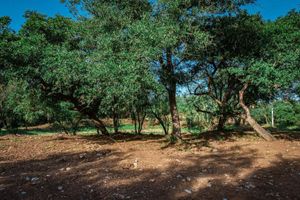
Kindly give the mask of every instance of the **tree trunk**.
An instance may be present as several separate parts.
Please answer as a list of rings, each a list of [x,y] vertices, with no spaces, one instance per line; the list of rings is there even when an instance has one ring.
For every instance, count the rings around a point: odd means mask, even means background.
[[[141,134],[141,133],[143,129],[143,125],[146,117],[146,113],[141,113],[138,111],[133,110],[132,114],[132,118],[134,122],[135,132],[137,134]]]
[[[114,111],[113,116],[113,122],[114,132],[116,135],[119,131],[118,129],[119,127],[119,121],[118,116]]]
[[[82,120],[81,116],[78,118],[79,119],[74,122],[76,123],[72,123],[72,127],[73,131],[72,130],[73,135],[76,135],[80,125],[81,120]]]
[[[219,118],[217,128],[218,131],[223,131],[224,129],[224,128],[227,118],[223,113]]]
[[[179,139],[181,139],[181,130],[179,114],[177,107],[176,98],[176,88],[175,90],[176,86],[172,88],[173,89],[169,90],[169,104],[171,116],[172,122],[172,135]]]
[[[156,114],[153,110],[152,112],[154,116],[158,121],[159,123],[162,127],[165,135],[168,135],[169,130],[168,123],[167,123],[162,119],[163,118],[158,115],[160,114]]]
[[[109,136],[109,133],[104,124],[101,120],[96,117],[93,117],[92,120],[95,125],[97,129],[97,133],[99,129],[100,131],[103,135]]]
[[[239,96],[239,103],[242,108],[244,111],[246,115],[246,120],[253,129],[262,137],[266,140],[268,141],[272,141],[275,140],[274,136],[272,136],[269,132],[259,125],[251,115],[250,110],[246,105],[244,101],[244,94],[247,88],[248,88],[248,84],[247,82],[241,90],[240,89]]]
[[[241,123],[242,118],[239,116],[237,117],[235,117],[234,120],[234,124],[237,128],[238,127],[242,124]]]
[[[181,140],[181,129],[179,115],[176,102],[176,89],[177,81],[175,73],[175,67],[172,62],[172,52],[170,48],[166,48],[166,63],[164,63],[163,55],[160,59],[160,63],[162,66],[163,73],[164,75],[163,79],[167,80],[166,81],[165,85],[167,89],[168,93],[169,103],[169,107],[171,115],[172,125],[172,136],[176,138]]]
[[[138,134],[142,134],[141,133],[143,129],[144,122],[146,117],[146,114],[144,113],[142,113],[141,116],[138,114],[138,126],[139,124],[138,129]]]

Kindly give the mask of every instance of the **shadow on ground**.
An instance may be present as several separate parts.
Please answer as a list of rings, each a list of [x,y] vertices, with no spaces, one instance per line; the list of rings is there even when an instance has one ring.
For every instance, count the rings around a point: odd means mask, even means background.
[[[300,159],[286,159],[279,155],[276,162],[270,163],[269,167],[265,168],[254,165],[254,161],[260,157],[257,151],[253,149],[249,149],[240,154],[241,147],[236,146],[226,150],[214,152],[207,154],[188,154],[178,162],[171,162],[167,165],[154,167],[143,167],[137,166],[133,163],[124,163],[129,157],[132,152],[123,152],[117,149],[106,148],[96,151],[85,151],[77,153],[69,153],[63,152],[54,154],[42,159],[19,160],[9,161],[3,159],[0,163],[0,192],[2,200],[21,199],[73,199],[77,200],[98,199],[184,199],[260,199],[264,200],[271,199],[300,199]],[[177,156],[169,153],[167,157],[175,160]],[[85,139],[95,141],[94,137]]]

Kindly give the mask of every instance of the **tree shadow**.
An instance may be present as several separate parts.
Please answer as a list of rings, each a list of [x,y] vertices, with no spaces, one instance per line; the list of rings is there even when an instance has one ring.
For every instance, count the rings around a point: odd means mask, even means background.
[[[42,159],[21,160],[13,161],[1,160],[0,165],[0,187],[1,199],[129,199],[300,199],[300,182],[299,175],[300,163],[299,159],[284,158],[278,154],[277,161],[264,168],[254,165],[255,161],[261,157],[255,149],[249,149],[241,151],[242,146],[235,146],[230,148],[208,153],[202,152],[180,156],[175,153],[168,153],[167,158],[172,161],[162,167],[157,160],[157,166],[150,167],[141,165],[135,166],[131,152],[125,152],[110,148],[106,148],[96,151],[84,151],[77,153],[69,153],[63,152],[50,155]],[[163,150],[157,153],[165,154]],[[139,161],[143,162],[142,156]]]
[[[142,141],[156,142],[165,141],[165,136],[163,135],[154,135],[150,134],[146,135],[139,135],[123,133],[117,133],[119,134],[114,134],[109,137],[108,136],[98,135],[84,135],[78,136],[83,140],[90,141],[99,144],[110,144],[123,142]]]

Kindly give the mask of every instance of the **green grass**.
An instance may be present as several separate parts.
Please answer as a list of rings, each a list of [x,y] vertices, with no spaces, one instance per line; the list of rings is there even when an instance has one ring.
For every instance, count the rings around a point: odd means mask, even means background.
[[[9,130],[1,129],[0,131],[0,135],[15,134],[34,135],[51,135],[61,133],[65,133],[60,129],[50,128],[48,129],[34,129],[30,130],[22,129],[15,129]],[[80,127],[77,132],[78,135],[92,135],[97,134],[97,129],[94,127],[90,126],[86,126],[84,127]],[[150,126],[146,128],[148,129],[143,129],[142,133],[145,134],[163,134],[163,132],[160,126]],[[119,127],[119,131],[124,132],[130,133],[134,134],[134,125],[130,124],[124,124]],[[108,131],[111,133],[115,132],[114,131],[113,127],[107,127]],[[73,130],[68,130],[71,135],[72,131]]]
[[[45,129],[38,129],[26,130],[22,128],[21,129],[7,130],[3,130],[5,129],[0,130],[0,135],[13,134],[35,135],[51,135],[61,133],[65,133],[60,129],[51,128]],[[142,134],[149,135],[149,134],[158,135],[162,135],[164,134],[162,128],[158,125],[154,125],[156,126],[149,126],[145,129],[142,130]],[[93,135],[97,134],[97,131],[95,127],[91,126],[83,126],[85,127],[80,127],[77,132],[78,135]],[[196,127],[194,128],[190,128],[182,127],[182,132],[191,134],[194,136],[199,136],[204,130],[201,129]],[[121,132],[125,132],[129,134],[135,134],[134,127],[134,125],[130,124],[122,124],[119,128],[120,133]],[[287,127],[283,130],[288,131],[298,131],[300,130],[300,126],[290,126],[292,127]],[[236,128],[234,125],[230,125],[225,127],[226,130],[231,131],[229,130],[234,130]],[[107,127],[108,131],[112,134],[114,133],[114,129],[110,126],[111,127]],[[71,129],[70,131],[69,129],[70,134],[72,133]]]

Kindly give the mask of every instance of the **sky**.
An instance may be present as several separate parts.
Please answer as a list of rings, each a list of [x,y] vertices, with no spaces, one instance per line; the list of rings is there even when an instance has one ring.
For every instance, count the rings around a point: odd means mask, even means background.
[[[0,16],[10,16],[12,19],[11,29],[12,28],[15,30],[19,30],[24,21],[23,15],[26,10],[31,10],[40,12],[49,16],[53,16],[57,14],[72,17],[65,5],[61,4],[59,0],[0,0]],[[300,0],[257,0],[256,4],[249,6],[247,6],[247,10],[251,13],[255,13],[259,12],[266,20],[273,20],[280,16],[282,16],[292,9],[300,9]]]

